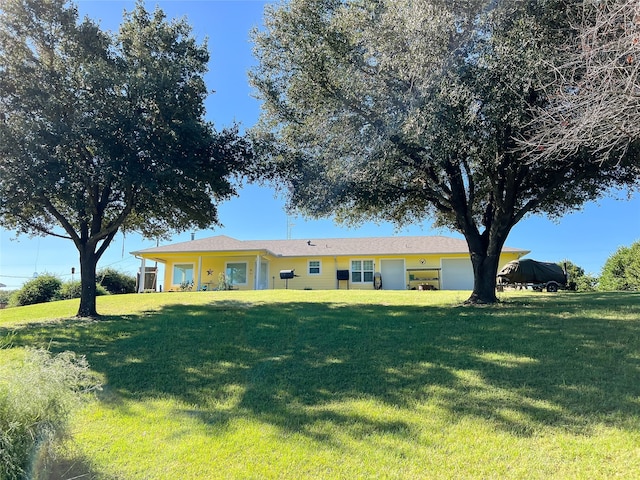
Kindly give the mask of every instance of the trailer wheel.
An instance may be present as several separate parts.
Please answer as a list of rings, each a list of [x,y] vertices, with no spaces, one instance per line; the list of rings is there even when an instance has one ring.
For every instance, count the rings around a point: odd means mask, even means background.
[[[554,293],[558,291],[558,285],[555,283],[548,283],[546,287],[547,292]]]

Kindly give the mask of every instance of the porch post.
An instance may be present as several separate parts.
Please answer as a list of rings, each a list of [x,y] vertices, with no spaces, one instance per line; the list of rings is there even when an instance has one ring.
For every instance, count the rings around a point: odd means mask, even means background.
[[[254,287],[255,291],[260,289],[259,281],[260,283],[261,272],[260,265],[261,267],[260,255],[256,255],[256,265],[255,272]]]
[[[146,268],[146,260],[143,256],[143,258],[141,258],[141,263],[139,276],[138,287],[138,293],[144,293],[145,282]]]
[[[202,256],[199,256],[198,259],[198,275],[197,290],[195,291],[200,291],[201,289],[201,281],[202,261]]]

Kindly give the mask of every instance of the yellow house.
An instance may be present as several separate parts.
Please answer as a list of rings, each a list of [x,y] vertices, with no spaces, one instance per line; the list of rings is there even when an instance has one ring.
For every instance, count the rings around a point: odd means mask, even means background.
[[[242,290],[265,289],[372,289],[377,288],[389,290],[421,289],[468,290],[473,289],[473,273],[466,240],[439,236],[355,238],[298,240],[273,240],[243,241],[222,235],[131,252],[142,260],[141,271],[145,271],[146,261],[159,262],[165,265],[164,282],[165,290],[192,289],[197,290],[236,289]],[[500,259],[501,266],[530,252],[505,246]]]

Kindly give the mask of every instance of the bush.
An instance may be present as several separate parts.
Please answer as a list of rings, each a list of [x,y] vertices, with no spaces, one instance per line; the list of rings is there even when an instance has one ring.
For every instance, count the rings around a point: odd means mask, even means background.
[[[99,384],[91,375],[85,358],[76,356],[73,352],[65,352],[54,356],[42,349],[27,349],[22,364],[2,372],[0,383],[0,478],[8,480],[31,478],[38,467],[34,462],[44,462],[51,443],[64,432],[69,414],[78,406],[85,393],[99,388]]]
[[[8,291],[0,290],[0,304],[4,305],[9,304],[10,298],[11,296],[15,291],[12,290]]]
[[[598,284],[598,278],[588,274],[586,274],[575,280],[576,286],[576,291],[581,292],[592,292],[596,291]]]
[[[80,298],[82,290],[81,287],[81,281],[72,281],[63,283],[55,299],[63,300],[65,299]],[[109,293],[102,285],[98,284],[96,286],[96,295],[99,296],[104,295],[108,295]]]
[[[101,269],[97,274],[97,280],[98,284],[103,286],[109,293],[116,294],[135,293],[136,289],[136,278],[125,273],[109,268]]]
[[[611,256],[607,260],[604,265],[600,278],[599,286],[600,290],[611,291],[615,290],[630,291],[640,291],[640,240],[627,247],[621,247]]]
[[[25,283],[21,289],[14,292],[10,299],[10,305],[15,306],[21,306],[47,302],[53,300],[58,295],[62,285],[61,280],[53,275],[48,274],[44,274],[36,278]]]
[[[561,267],[566,268],[567,274],[568,274],[569,284],[575,286],[575,290],[579,292],[586,292],[595,291],[598,280],[596,277],[585,273],[584,269],[576,265],[570,261],[558,262]]]
[[[11,306],[21,306],[52,301],[76,298],[80,298],[81,294],[81,281],[73,281],[62,283],[62,281],[53,275],[45,274],[25,283],[21,289],[13,292],[9,299],[8,304]],[[96,284],[96,293],[98,296],[110,294],[101,284]]]

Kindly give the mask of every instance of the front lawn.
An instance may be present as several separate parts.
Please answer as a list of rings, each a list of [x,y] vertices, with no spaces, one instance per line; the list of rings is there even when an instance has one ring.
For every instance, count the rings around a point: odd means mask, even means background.
[[[502,295],[503,303],[489,307],[460,306],[469,292],[421,292],[292,291],[202,292],[98,297],[99,322],[70,319],[77,308],[77,301],[0,310],[0,334],[11,347],[0,351],[0,363],[18,361],[11,351],[22,346],[43,346],[54,352],[72,350],[85,356],[104,382],[104,390],[73,417],[72,434],[60,448],[57,463],[49,467],[58,478],[107,479],[338,479],[585,478],[636,478],[640,467],[640,294],[512,293]]]

